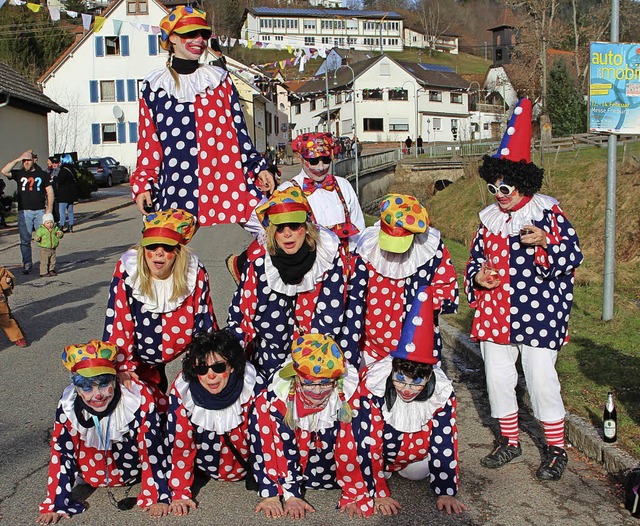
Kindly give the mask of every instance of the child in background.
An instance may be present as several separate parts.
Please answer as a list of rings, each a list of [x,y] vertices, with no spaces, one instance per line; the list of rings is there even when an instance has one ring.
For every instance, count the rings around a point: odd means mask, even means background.
[[[18,347],[27,347],[27,343],[21,330],[11,312],[8,302],[8,296],[12,294],[14,286],[14,275],[10,272],[0,265],[0,326],[4,331],[8,338]]]
[[[64,235],[62,231],[54,222],[53,214],[45,213],[43,216],[42,224],[36,231],[34,235],[34,239],[41,248],[40,267],[40,277],[52,277],[57,275],[55,270],[56,258],[56,250],[59,244],[59,240]]]

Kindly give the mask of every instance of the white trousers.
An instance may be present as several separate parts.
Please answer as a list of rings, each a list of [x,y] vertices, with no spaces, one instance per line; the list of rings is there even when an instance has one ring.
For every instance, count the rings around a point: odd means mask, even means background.
[[[565,411],[561,395],[561,389],[555,366],[557,355],[557,351],[545,348],[537,348],[524,345],[504,345],[486,341],[481,341],[480,346],[485,366],[486,380],[491,409],[491,416],[495,418],[505,417],[518,411],[518,406],[515,390],[518,379],[518,373],[516,367],[516,362],[520,354],[526,383],[535,417],[539,420],[545,422],[556,422],[564,418]]]

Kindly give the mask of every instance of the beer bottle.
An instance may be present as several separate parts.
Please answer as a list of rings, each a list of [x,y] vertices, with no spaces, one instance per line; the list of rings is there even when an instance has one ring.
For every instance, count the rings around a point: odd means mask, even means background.
[[[612,443],[616,441],[617,437],[617,412],[613,400],[613,396],[611,392],[608,392],[603,417],[603,438],[605,443]]]

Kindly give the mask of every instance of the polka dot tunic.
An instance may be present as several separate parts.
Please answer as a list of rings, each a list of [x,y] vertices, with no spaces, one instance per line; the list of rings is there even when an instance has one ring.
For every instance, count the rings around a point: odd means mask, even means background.
[[[573,299],[574,272],[583,259],[576,232],[554,199],[536,194],[525,207],[511,214],[501,212],[497,204],[491,205],[480,214],[483,219],[473,240],[465,276],[465,288],[470,305],[475,311],[471,335],[474,340],[552,349],[558,351],[568,340],[568,322]],[[547,231],[547,247],[528,247],[520,243],[519,228],[527,222]],[[489,262],[499,273],[500,284],[496,289],[487,290],[475,286],[474,277],[480,270],[484,262]]]
[[[226,72],[217,67],[201,66],[194,74],[180,76],[183,91],[191,87],[191,96],[182,97],[167,71],[153,72],[143,83],[139,107],[139,133],[137,166],[131,178],[133,197],[145,191],[151,191],[156,210],[175,208],[186,210],[195,216],[201,226],[247,221],[258,202],[259,193],[253,182],[256,175],[266,167],[266,163],[254,148],[247,129],[236,89]]]
[[[140,384],[133,384],[132,390],[128,391],[121,385],[122,395],[117,407],[112,414],[125,413],[124,419],[103,417],[100,421],[102,426],[108,427],[111,438],[106,451],[91,436],[95,437],[95,427],[85,428],[74,414],[73,405],[76,395],[74,385],[67,387],[57,409],[52,436],[47,488],[47,497],[40,506],[40,513],[58,512],[72,515],[85,512],[85,505],[72,499],[71,491],[79,476],[92,487],[120,486],[141,480],[141,489],[137,499],[138,506],[147,507],[157,502],[170,503],[170,492],[163,470],[164,456],[160,419],[156,410],[153,395],[147,387]],[[90,418],[89,413],[85,412],[84,418]]]

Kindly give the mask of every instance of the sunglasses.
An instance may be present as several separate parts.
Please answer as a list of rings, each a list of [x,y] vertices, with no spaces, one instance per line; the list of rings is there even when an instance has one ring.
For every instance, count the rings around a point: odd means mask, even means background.
[[[297,231],[304,226],[304,223],[284,223],[276,226],[276,231],[277,233],[281,233],[283,232],[285,228],[289,228],[292,231]]]
[[[209,40],[212,35],[212,31],[203,29],[194,30],[186,33],[179,34],[180,38],[185,39],[195,39],[201,36],[205,40]]]
[[[309,164],[309,165],[314,166],[318,165],[321,160],[324,164],[330,164],[331,162],[331,157],[329,156],[321,156],[323,157],[309,158],[304,160]]]
[[[150,244],[145,247],[147,249],[154,252],[159,248],[161,248],[166,252],[172,252],[176,250],[177,246],[177,245],[173,246],[159,243],[154,243],[156,244]]]
[[[210,370],[217,374],[220,374],[226,371],[227,367],[227,362],[217,362],[210,365],[205,365],[201,364],[194,367],[194,370],[197,375],[203,376],[207,374],[209,370]]]
[[[502,195],[506,196],[510,195],[515,192],[516,188],[507,184],[501,183],[497,186],[489,183],[487,186],[488,191],[493,195],[497,195],[499,191]]]

